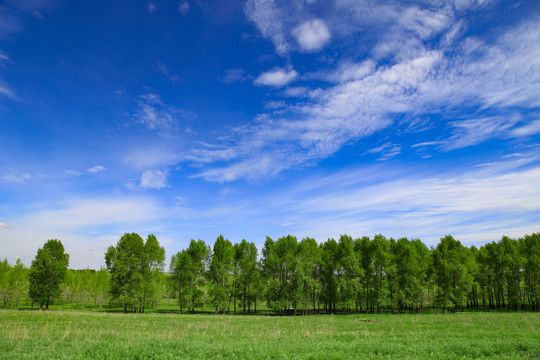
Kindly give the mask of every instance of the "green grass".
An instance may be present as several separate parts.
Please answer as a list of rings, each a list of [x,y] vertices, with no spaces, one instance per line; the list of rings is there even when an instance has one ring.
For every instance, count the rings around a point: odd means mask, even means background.
[[[454,359],[458,358],[531,359],[540,358],[540,313],[465,313],[447,314],[318,316],[296,317],[197,315],[153,314],[116,314],[86,311],[33,311],[1,310],[0,315],[0,359],[265,359]]]

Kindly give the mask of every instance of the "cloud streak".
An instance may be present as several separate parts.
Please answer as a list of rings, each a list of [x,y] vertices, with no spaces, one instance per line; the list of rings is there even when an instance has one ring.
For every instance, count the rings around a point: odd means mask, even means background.
[[[337,68],[306,75],[305,80],[327,81],[326,85],[308,88],[304,85],[299,102],[290,102],[278,109],[271,109],[259,115],[253,123],[236,128],[210,149],[194,149],[185,160],[215,166],[205,169],[195,176],[211,181],[224,182],[243,178],[255,180],[264,176],[273,176],[287,169],[308,165],[332,155],[344,146],[392,126],[397,118],[402,118],[401,125],[406,124],[408,120],[432,114],[443,114],[442,118],[436,125],[450,133],[446,138],[427,141],[432,144],[438,144],[444,152],[479,144],[489,139],[510,137],[516,123],[525,121],[515,108],[533,109],[540,106],[540,32],[539,20],[529,19],[489,42],[470,37],[458,38],[452,25],[454,13],[446,8],[435,11],[411,8],[407,16],[393,25],[413,35],[416,42],[413,46],[403,43],[390,64],[378,61],[376,57],[360,62],[346,62],[338,64]],[[305,79],[291,70],[277,68],[260,75],[255,84],[286,87],[294,78]],[[423,41],[436,35],[446,39],[431,50]],[[495,110],[505,115],[483,115]],[[396,156],[400,151],[388,151],[387,156]],[[532,125],[521,132],[535,132]],[[470,116],[463,115],[463,108],[468,109]],[[450,40],[442,35],[453,33]],[[449,48],[447,41],[453,41],[453,45]]]

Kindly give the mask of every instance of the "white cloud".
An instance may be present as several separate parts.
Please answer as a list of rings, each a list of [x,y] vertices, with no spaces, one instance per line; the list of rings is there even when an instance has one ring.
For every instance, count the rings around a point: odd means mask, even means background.
[[[13,229],[17,228],[13,225],[7,223],[1,222],[0,223],[0,228]]]
[[[452,17],[450,12],[443,10],[439,10],[439,12],[435,12],[428,10],[422,10],[416,7],[411,7],[404,10],[398,22],[406,29],[412,31],[421,39],[427,39],[447,28],[451,22]]]
[[[140,181],[140,185],[142,188],[153,189],[161,189],[169,186],[167,180],[167,175],[164,171],[158,170],[146,170],[142,175]]]
[[[162,223],[174,216],[175,211],[174,207],[166,207],[150,197],[132,196],[111,196],[87,198],[82,197],[63,199],[55,203],[50,201],[45,208],[42,204],[35,204],[30,208],[39,209],[25,215],[12,217],[8,223],[16,223],[17,227],[7,232],[3,232],[0,241],[4,250],[2,255],[13,259],[17,254],[25,264],[29,265],[37,250],[48,239],[58,239],[62,241],[67,252],[70,256],[70,268],[85,268],[89,266],[96,269],[104,265],[104,254],[108,246],[115,244],[124,232],[136,232],[144,236],[150,233],[156,234],[161,243]]]
[[[158,95],[154,93],[149,93],[139,97],[137,110],[135,114],[135,118],[149,129],[158,131],[163,135],[171,135],[172,132],[177,130],[177,115],[181,114],[181,111],[172,107],[168,107],[163,103]]]
[[[539,226],[538,217],[534,215],[540,211],[540,188],[536,185],[540,170],[537,156],[522,159],[531,166],[521,167],[525,162],[507,161],[488,168],[461,168],[459,172],[443,171],[436,174],[424,173],[419,169],[409,169],[398,170],[383,166],[343,171],[327,177],[312,179],[298,184],[271,201],[273,207],[286,209],[300,219],[293,230],[298,233],[313,236],[322,240],[345,233],[357,236],[381,233],[388,236],[401,237],[418,237],[429,244],[436,243],[439,237],[451,233],[468,242],[497,240],[501,235],[512,233],[518,236],[535,231],[535,227]]]
[[[331,68],[305,75],[302,80],[327,80],[327,85],[310,88],[305,86],[286,88],[279,96],[297,97],[278,109],[266,107],[265,112],[256,116],[254,122],[240,127],[221,137],[212,148],[196,149],[185,159],[206,167],[197,175],[212,181],[230,181],[242,178],[254,179],[277,174],[283,170],[311,164],[332,155],[346,144],[363,138],[392,125],[400,117],[400,126],[417,126],[416,120],[435,113],[432,126],[446,128],[447,134],[432,140],[424,139],[423,144],[439,145],[439,149],[450,150],[475,145],[492,138],[505,138],[536,131],[536,123],[529,125],[520,115],[521,109],[533,109],[540,106],[540,25],[536,18],[527,20],[497,36],[487,35],[489,41],[476,38],[463,38],[466,19],[458,19],[453,9],[439,2],[427,7],[349,0],[341,0],[335,3],[335,10],[320,19],[332,27],[332,38],[367,30],[374,23],[374,56],[360,62],[344,61]],[[253,0],[246,2],[246,12],[265,36],[279,45],[273,36],[277,33],[290,50],[286,36],[300,23],[306,22],[304,13],[289,16],[283,13],[286,8],[303,9],[299,1],[286,2],[279,0]],[[258,85],[285,86],[300,76],[291,68],[276,68],[260,75],[254,82]],[[400,148],[387,148],[388,155],[397,154]],[[470,109],[470,116],[464,115],[463,107]],[[514,128],[518,120],[523,130]],[[276,100],[266,104],[285,104]]]
[[[401,152],[401,146],[399,145],[394,144],[390,142],[388,142],[377,148],[373,148],[367,151],[367,153],[374,154],[381,154],[380,160],[387,160],[400,154]]]
[[[142,170],[150,168],[160,168],[176,164],[181,158],[179,154],[179,151],[159,145],[155,145],[151,146],[149,145],[142,148],[137,146],[120,155],[120,161],[131,168],[141,171]]]
[[[0,82],[0,95],[4,96],[11,99],[17,99],[17,97],[15,93],[11,88],[6,85],[2,85]]]
[[[282,4],[283,3],[277,4],[275,0],[247,0],[244,7],[244,10],[248,18],[254,22],[261,33],[265,38],[269,38],[273,43],[278,54],[283,54],[287,53],[289,49],[289,45],[285,35],[285,27],[283,23],[284,15],[291,11],[290,6],[292,5]]]
[[[179,6],[178,10],[183,16],[187,16],[190,10],[190,6],[188,2],[186,1],[182,1]]]
[[[328,42],[330,40],[331,36],[329,29],[323,21],[319,19],[313,19],[313,20],[305,22],[294,29],[293,33],[301,49],[306,52],[313,52],[321,50]]]
[[[15,170],[10,170],[0,178],[1,179],[5,181],[19,183],[23,183],[31,179],[31,175],[27,173],[23,173]]]
[[[97,165],[95,166],[87,169],[88,174],[89,173],[95,173],[106,170],[105,166]]]
[[[147,5],[147,9],[149,14],[150,14],[154,13],[157,9],[156,5],[154,3],[150,2]]]
[[[263,73],[255,79],[254,83],[257,85],[263,85],[276,87],[280,87],[286,85],[294,80],[299,74],[293,69],[275,68]]]
[[[463,120],[451,122],[450,125],[454,128],[452,136],[444,143],[443,148],[446,150],[451,150],[476,145],[490,138],[500,136],[507,133],[509,129],[513,127],[518,120],[516,117],[504,117],[493,117]]]
[[[520,127],[515,128],[511,131],[511,135],[517,137],[534,135],[540,133],[540,120],[535,120],[528,124]]]

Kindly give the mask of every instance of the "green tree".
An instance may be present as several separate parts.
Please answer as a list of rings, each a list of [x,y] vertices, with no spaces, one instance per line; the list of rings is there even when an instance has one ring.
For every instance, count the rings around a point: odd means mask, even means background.
[[[206,271],[210,252],[210,248],[205,244],[203,240],[191,240],[190,244],[188,248],[179,252],[171,257],[170,269],[177,293],[177,297],[181,313],[186,306],[188,310],[194,312],[195,307],[199,305],[203,293],[201,289],[202,285],[203,277]]]
[[[162,272],[165,258],[165,251],[159,244],[155,236],[150,234],[145,242],[137,233],[125,233],[118,242],[116,247],[110,246],[105,255],[105,260],[107,268],[111,275],[110,284],[110,292],[113,300],[122,306],[127,313],[128,308],[135,312],[144,312],[146,306],[149,298],[152,299],[154,291],[154,280],[157,280]]]
[[[249,312],[250,299],[250,295],[252,295],[252,286],[255,280],[258,271],[257,264],[257,258],[258,254],[256,246],[253,242],[247,242],[244,238],[239,244],[235,244],[235,257],[238,268],[238,278],[240,298],[243,303],[243,313],[246,314],[246,303],[248,307]]]
[[[313,312],[315,312],[318,301],[318,295],[320,291],[319,276],[319,269],[321,262],[321,254],[320,249],[315,239],[311,238],[304,238],[298,245],[298,268],[299,296],[300,302],[303,306],[305,315],[309,313],[310,302],[313,307]]]
[[[524,276],[526,295],[529,305],[533,311],[540,311],[540,233],[532,233],[534,234],[524,236],[524,238],[520,239],[520,251],[523,258]]]
[[[45,306],[47,310],[52,300],[61,294],[61,285],[66,275],[69,262],[69,255],[64,252],[64,248],[62,244],[59,240],[53,239],[47,241],[42,248],[39,249],[35,258],[32,262],[29,273],[29,296],[34,302],[38,302],[41,310]]]
[[[235,253],[232,243],[221,235],[219,235],[214,244],[213,250],[209,267],[208,278],[211,282],[209,291],[212,303],[214,305],[216,313],[220,312],[224,314],[228,309],[232,296],[233,287],[233,265]]]
[[[339,265],[339,254],[338,244],[332,237],[324,243],[320,245],[321,253],[321,265],[320,270],[321,288],[321,296],[324,306],[324,310],[328,313],[333,313],[336,311],[337,293],[337,286],[338,284],[336,275]]]
[[[0,295],[2,296],[3,304],[3,308],[6,308],[8,300],[9,290],[9,279],[11,272],[11,267],[6,257],[4,261],[0,262]]]
[[[18,309],[20,300],[27,294],[28,286],[28,273],[29,269],[22,263],[20,259],[17,259],[16,263],[12,268],[9,275],[9,299],[11,309],[14,305]]]
[[[358,307],[358,295],[361,291],[361,287],[363,275],[363,271],[360,266],[361,260],[361,253],[355,252],[353,239],[348,235],[341,235],[338,244],[338,256],[337,279],[337,298],[339,305],[342,309],[343,313],[352,311],[353,307],[356,311]]]
[[[391,285],[389,282],[389,274],[393,274],[393,268],[391,248],[391,241],[382,235],[380,234],[374,236],[372,241],[373,273],[372,275],[373,279],[373,287],[372,296],[373,306],[377,308],[377,312],[383,312],[383,306],[388,303]]]
[[[141,264],[142,285],[141,298],[141,312],[144,312],[147,305],[156,303],[161,295],[160,290],[163,279],[163,270],[165,262],[165,249],[159,245],[159,243],[155,235],[149,234],[144,245]]]
[[[99,306],[101,308],[106,300],[109,292],[110,286],[110,275],[105,267],[101,267],[94,275],[93,281],[92,288],[94,292],[94,305],[95,307]]]
[[[140,271],[142,264],[144,245],[143,239],[137,233],[125,233],[120,239],[115,247],[110,246],[105,255],[105,261],[107,269],[111,275],[110,292],[113,301],[121,306],[126,313],[129,307],[134,313],[137,309],[139,293],[141,289],[142,277]]]
[[[454,312],[457,306],[464,308],[469,290],[471,288],[472,278],[467,271],[467,264],[469,260],[469,250],[463,246],[459,240],[455,240],[452,236],[448,235],[440,239],[439,243],[433,252],[433,264],[436,282],[438,290],[437,298],[443,312],[447,307],[451,306]]]

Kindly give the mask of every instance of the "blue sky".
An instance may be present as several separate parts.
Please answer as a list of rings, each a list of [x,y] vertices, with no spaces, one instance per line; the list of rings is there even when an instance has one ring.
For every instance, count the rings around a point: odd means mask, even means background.
[[[261,247],[266,235],[275,238],[288,234],[324,241],[339,234],[419,238],[430,246],[449,233],[469,246],[499,240],[502,235],[517,237],[540,230],[540,6],[534,1],[457,0],[453,1],[283,0],[68,1],[60,0],[5,0],[0,6],[0,256],[13,263],[18,256],[29,265],[39,247],[49,238],[62,239],[73,268],[98,268],[104,264],[103,253],[125,232],[154,233],[167,250],[167,257],[186,247],[190,239],[202,239],[211,245],[220,233],[235,243],[245,238]]]

